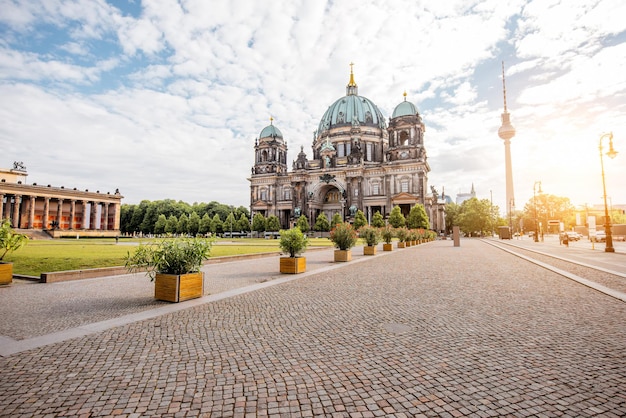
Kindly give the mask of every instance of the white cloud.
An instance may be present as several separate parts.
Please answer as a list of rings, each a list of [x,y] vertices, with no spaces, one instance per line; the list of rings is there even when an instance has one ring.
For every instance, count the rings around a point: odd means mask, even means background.
[[[507,61],[507,102],[517,134],[512,141],[514,176],[518,206],[532,195],[532,182],[542,178],[545,187],[578,203],[596,197],[596,141],[603,130],[615,130],[616,144],[625,136],[626,77],[623,73],[626,55],[624,7],[619,0],[581,1],[399,1],[325,2],[311,0],[260,2],[253,1],[145,0],[140,13],[127,13],[120,4],[86,0],[66,1],[41,0],[37,3],[8,1],[0,18],[7,30],[0,47],[0,115],[5,123],[0,128],[1,167],[21,159],[27,164],[32,180],[81,188],[120,189],[129,203],[166,198],[247,205],[254,140],[272,116],[289,143],[289,160],[295,159],[301,145],[310,157],[312,134],[327,107],[344,94],[352,61],[360,94],[373,100],[388,117],[406,92],[418,107],[426,125],[426,144],[431,166],[430,183],[450,194],[469,191],[473,182],[480,197],[487,198],[492,190],[495,203],[503,207],[504,185],[503,145],[497,135],[502,107],[500,61]],[[623,152],[607,169],[607,177],[623,175]],[[42,24],[54,37],[37,34]],[[626,200],[626,194],[615,194],[614,202]]]

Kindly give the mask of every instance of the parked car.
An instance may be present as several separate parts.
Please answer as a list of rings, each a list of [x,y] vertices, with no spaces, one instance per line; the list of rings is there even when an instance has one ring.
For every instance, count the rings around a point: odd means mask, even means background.
[[[569,241],[578,241],[580,238],[580,234],[576,233],[578,232],[570,231],[568,231],[564,233],[566,233]]]
[[[592,241],[599,242],[605,242],[606,240],[606,235],[605,231],[596,231],[595,237],[593,237]]]

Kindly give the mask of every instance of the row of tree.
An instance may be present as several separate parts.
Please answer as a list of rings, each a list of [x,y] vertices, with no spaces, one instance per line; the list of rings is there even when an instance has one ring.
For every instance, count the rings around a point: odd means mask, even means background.
[[[221,233],[229,230],[238,231],[250,231],[248,209],[242,206],[237,208],[216,202],[204,203],[195,203],[191,205],[185,202],[167,199],[165,200],[151,201],[145,200],[137,204],[125,204],[121,206],[120,221],[120,232],[127,234],[162,234],[166,233],[193,234]]]
[[[181,201],[177,202],[169,200],[150,201],[144,200],[139,205],[125,204],[121,207],[120,232],[127,234],[189,234],[193,235],[202,234],[220,234],[228,232],[278,232],[280,228],[279,218],[273,215],[266,217],[261,214],[257,214],[253,217],[251,225],[249,219],[249,211],[243,207],[236,208],[215,202],[189,204]],[[424,228],[429,229],[429,220],[423,205],[416,205],[411,210],[406,218],[401,212],[400,207],[394,207],[388,218],[388,223],[395,227]],[[313,226],[313,230],[321,232],[328,232],[337,224],[343,222],[342,216],[338,213],[334,214],[330,221],[322,212],[317,218]],[[353,221],[354,228],[358,229],[368,223],[365,215],[362,211],[358,210]],[[305,233],[311,230],[309,219],[303,215],[298,218],[296,226]],[[375,227],[384,227],[386,223],[379,211],[372,216],[371,225]]]
[[[570,230],[577,224],[575,207],[571,203],[569,198],[546,194],[541,194],[529,200],[521,211],[514,211],[509,220],[500,216],[498,206],[493,206],[489,200],[485,199],[480,200],[476,198],[469,199],[458,205],[453,203],[446,205],[446,232],[451,233],[453,226],[458,226],[465,235],[472,236],[485,236],[490,235],[496,231],[498,226],[507,226],[511,224],[513,231],[523,233],[535,230],[539,224],[544,232],[559,232],[557,226],[552,230],[548,230],[549,220],[556,220],[562,222],[565,230]],[[612,224],[626,223],[626,216],[614,210],[611,214]],[[598,219],[599,224],[604,223],[603,219]],[[586,223],[586,219],[581,219],[581,223]]]

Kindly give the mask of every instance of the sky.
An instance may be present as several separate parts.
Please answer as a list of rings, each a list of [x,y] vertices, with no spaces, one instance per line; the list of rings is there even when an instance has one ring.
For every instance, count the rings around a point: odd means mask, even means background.
[[[175,199],[190,203],[216,201],[233,206],[250,206],[249,182],[256,138],[272,117],[288,144],[288,167],[302,147],[310,159],[314,131],[328,106],[344,95],[352,62],[359,94],[373,101],[388,119],[406,91],[408,100],[416,105],[426,126],[425,141],[430,169],[428,183],[454,200],[457,193],[468,193],[473,185],[479,199],[490,199],[506,213],[504,146],[497,134],[503,110],[502,62],[505,69],[507,108],[516,131],[511,147],[516,209],[520,210],[532,197],[540,180],[542,192],[569,198],[574,205],[602,204],[600,144],[608,151],[608,132],[612,132],[617,158],[603,157],[609,203],[626,205],[626,11],[624,0],[456,0],[363,0],[358,2],[334,0],[111,0],[0,0],[0,168],[11,168],[15,161],[23,162],[29,172],[27,182],[108,192],[121,191],[124,203],[136,204],[143,200]]]

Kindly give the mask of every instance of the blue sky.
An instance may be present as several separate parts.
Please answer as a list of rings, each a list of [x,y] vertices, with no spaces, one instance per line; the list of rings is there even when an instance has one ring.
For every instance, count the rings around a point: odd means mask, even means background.
[[[519,210],[532,197],[534,181],[541,181],[544,192],[570,198],[573,204],[600,204],[602,195],[598,141],[603,132],[612,131],[618,155],[614,160],[605,159],[607,192],[614,204],[626,204],[626,20],[626,3],[620,0],[578,1],[462,1],[368,0],[357,2],[326,1],[179,0],[115,1],[93,0],[0,0],[0,167],[11,168],[13,161],[22,161],[29,171],[29,182],[112,192],[118,187],[127,203],[168,198],[249,206],[249,177],[255,139],[272,117],[289,145],[288,161],[294,161],[302,145],[310,158],[312,135],[327,107],[344,94],[352,61],[359,93],[376,103],[387,118],[404,97],[417,105],[426,126],[425,142],[430,166],[429,184],[453,197],[474,187],[479,198],[490,198],[505,211],[504,147],[497,134],[503,109],[501,66],[505,61],[508,109],[517,132],[511,144],[516,203]]]

